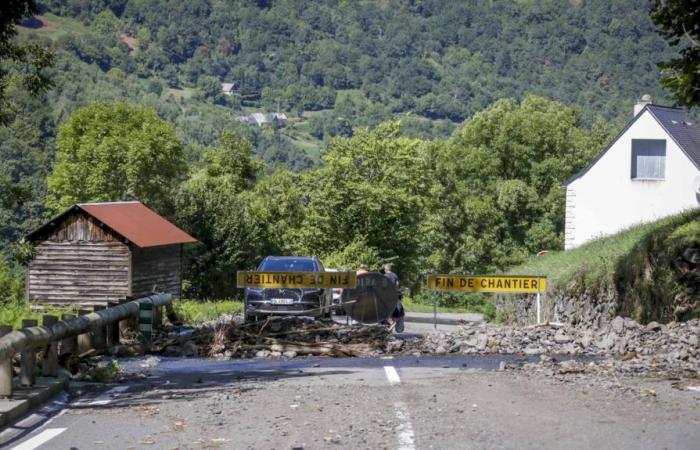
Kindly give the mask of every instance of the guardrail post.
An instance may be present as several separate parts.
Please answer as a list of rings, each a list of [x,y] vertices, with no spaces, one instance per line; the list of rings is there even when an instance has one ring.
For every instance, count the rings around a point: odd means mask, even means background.
[[[92,346],[97,350],[104,350],[106,346],[106,325],[101,325],[92,328]],[[94,305],[93,308],[93,312],[97,312],[105,309],[106,307],[103,305]]]
[[[26,387],[30,387],[34,385],[36,380],[36,376],[35,372],[36,368],[36,355],[34,347],[30,347],[20,353],[20,368],[20,385]],[[38,323],[37,320],[30,319],[22,320],[22,328],[36,327]]]
[[[106,325],[106,344],[108,348],[119,344],[120,340],[119,339],[119,326],[118,322],[111,322]],[[111,308],[116,306],[119,304],[115,302],[110,302],[107,304],[107,308]]]
[[[12,359],[9,358],[0,362],[0,396],[9,397],[12,395],[13,387],[13,376]],[[0,326],[0,338],[4,336],[12,331],[12,326]]]
[[[65,355],[69,355],[76,352],[77,348],[77,336],[71,336],[65,338],[60,341],[59,353],[61,356]],[[76,316],[72,314],[61,314],[61,320],[65,321],[70,320],[75,318]]]
[[[79,356],[87,352],[93,348],[92,345],[91,334],[90,330],[86,332],[78,335],[77,340],[77,352]],[[82,308],[79,312],[80,316],[86,315],[90,313],[90,311]]]
[[[42,367],[42,376],[55,377],[58,375],[58,341],[51,341],[47,346],[43,356]],[[58,317],[51,315],[44,315],[42,318],[42,325],[46,327],[50,327],[58,322]]]
[[[150,344],[152,339],[153,323],[153,313],[154,305],[150,299],[139,303],[139,330],[146,343]]]

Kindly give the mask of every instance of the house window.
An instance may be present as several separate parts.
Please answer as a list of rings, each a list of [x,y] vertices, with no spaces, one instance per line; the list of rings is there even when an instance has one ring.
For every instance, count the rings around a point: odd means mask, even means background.
[[[632,139],[632,146],[631,179],[651,179],[664,180],[665,174],[666,140],[661,140]]]

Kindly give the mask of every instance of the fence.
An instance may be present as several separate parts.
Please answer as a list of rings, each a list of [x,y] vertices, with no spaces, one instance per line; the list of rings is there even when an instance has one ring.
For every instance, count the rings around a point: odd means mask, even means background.
[[[96,307],[93,312],[78,316],[64,314],[61,321],[56,316],[44,315],[42,319],[42,326],[37,326],[37,320],[23,320],[21,329],[13,331],[10,326],[0,326],[0,396],[11,397],[14,386],[12,360],[16,354],[20,353],[20,365],[19,384],[24,387],[35,385],[37,352],[43,351],[42,376],[57,377],[59,355],[83,354],[92,348],[99,350],[119,343],[119,322],[136,319],[142,310],[141,304],[150,306],[149,311],[153,311],[153,316],[160,316],[161,307],[171,305],[172,298],[170,294],[159,294],[105,308]]]

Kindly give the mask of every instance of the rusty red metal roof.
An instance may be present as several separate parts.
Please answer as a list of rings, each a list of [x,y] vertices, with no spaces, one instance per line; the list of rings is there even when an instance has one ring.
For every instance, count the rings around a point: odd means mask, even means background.
[[[82,203],[77,206],[137,246],[142,248],[166,245],[192,243],[197,242],[197,240],[161,216],[138,201],[128,201],[126,202]]]

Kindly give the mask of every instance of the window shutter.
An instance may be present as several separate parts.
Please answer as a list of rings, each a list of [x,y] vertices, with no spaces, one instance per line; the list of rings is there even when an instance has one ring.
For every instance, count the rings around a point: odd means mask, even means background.
[[[650,140],[632,139],[632,160],[631,175],[633,179],[665,179],[665,170],[666,140]]]

